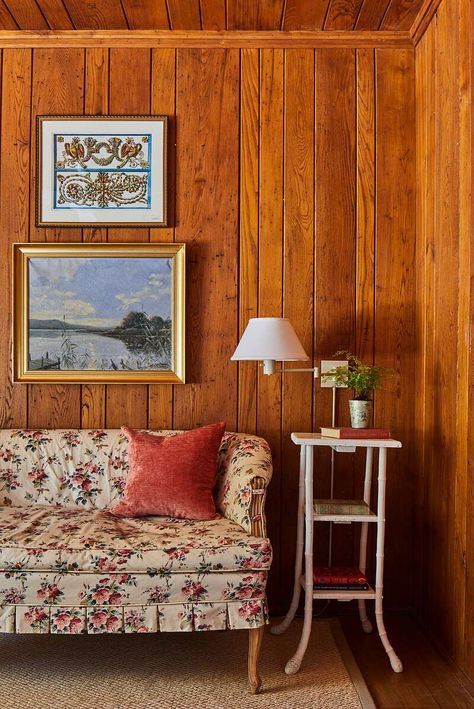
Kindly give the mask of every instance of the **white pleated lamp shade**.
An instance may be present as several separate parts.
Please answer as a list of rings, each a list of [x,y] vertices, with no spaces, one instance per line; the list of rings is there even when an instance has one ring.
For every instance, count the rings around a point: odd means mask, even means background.
[[[231,359],[236,360],[262,361],[266,360],[287,361],[306,361],[308,357],[290,322],[287,318],[267,317],[251,318]]]

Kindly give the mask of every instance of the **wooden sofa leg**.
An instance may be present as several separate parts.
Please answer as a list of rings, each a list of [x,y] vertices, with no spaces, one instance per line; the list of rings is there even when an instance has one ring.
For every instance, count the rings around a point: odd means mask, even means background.
[[[259,693],[262,683],[261,679],[258,672],[258,660],[262,641],[264,633],[265,626],[261,626],[257,628],[249,630],[249,641],[248,664],[248,671],[249,689],[251,694],[255,694]]]

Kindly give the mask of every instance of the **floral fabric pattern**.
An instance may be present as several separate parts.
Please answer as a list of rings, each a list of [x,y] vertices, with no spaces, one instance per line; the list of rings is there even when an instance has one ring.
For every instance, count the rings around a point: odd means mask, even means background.
[[[128,470],[127,439],[117,430],[5,430],[0,431],[0,632],[78,634],[220,630],[258,627],[267,621],[265,586],[273,552],[268,538],[251,536],[252,478],[259,477],[269,482],[272,471],[269,447],[260,437],[226,433],[219,453],[215,498],[221,518],[204,522],[158,517],[119,520],[106,510],[122,496]],[[155,435],[177,435],[178,431],[159,431]]]
[[[269,569],[271,562],[271,547],[268,539],[250,536],[236,523],[224,518],[207,521],[180,520],[160,517],[120,519],[103,510],[56,508],[40,505],[28,507],[0,507],[0,570],[19,569],[60,572],[70,571],[123,572],[181,573],[188,571],[214,571],[252,569]]]
[[[88,509],[107,509],[122,497],[128,470],[128,441],[119,429],[93,430],[45,430],[8,429],[0,431],[0,505],[21,507],[35,504]],[[258,476],[269,482],[272,474],[272,461],[269,446],[262,438],[245,434],[225,433],[218,456],[218,469],[215,493],[217,507],[223,516],[237,523],[250,533],[250,512],[252,494],[251,481]],[[181,431],[148,431],[152,434],[166,436],[177,435]]]
[[[246,532],[251,533],[251,523],[252,480],[256,477],[261,477],[269,484],[272,474],[272,457],[268,443],[260,437],[234,433],[229,433],[224,436],[220,449],[218,460],[218,476],[216,488],[216,506],[223,516],[239,524]]]
[[[62,574],[46,574],[35,572],[0,572],[0,608],[7,605],[68,606],[86,606],[91,608],[108,606],[177,604],[188,603],[230,602],[253,599],[264,600],[267,572],[258,571],[230,572],[200,572],[183,574],[163,572],[159,573],[113,574],[99,575],[95,573],[69,572]]]
[[[46,633],[75,635],[82,634],[117,633],[184,632],[235,629],[244,630],[264,625],[268,619],[267,603],[262,600],[254,600],[235,603],[175,604],[128,607],[103,607],[85,608],[81,607],[7,606],[0,609],[0,633]]]

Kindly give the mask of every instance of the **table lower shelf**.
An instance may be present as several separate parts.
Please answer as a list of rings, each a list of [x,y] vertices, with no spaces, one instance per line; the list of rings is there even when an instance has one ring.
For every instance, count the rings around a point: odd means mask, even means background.
[[[360,599],[376,599],[376,592],[370,585],[368,590],[333,590],[335,591],[327,590],[313,590],[313,599],[319,599],[343,601],[345,602]],[[305,580],[303,575],[300,579],[301,586],[304,588],[304,584]]]

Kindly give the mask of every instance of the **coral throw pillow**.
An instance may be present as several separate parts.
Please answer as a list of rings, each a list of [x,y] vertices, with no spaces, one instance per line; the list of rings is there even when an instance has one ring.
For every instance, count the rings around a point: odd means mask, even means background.
[[[198,520],[209,520],[217,516],[213,495],[217,466],[217,456],[225,428],[225,423],[217,423],[170,437],[157,436],[123,427],[122,430],[129,440],[129,463],[130,467],[123,498],[109,511],[114,515],[122,517],[137,517],[151,515],[156,515]]]

